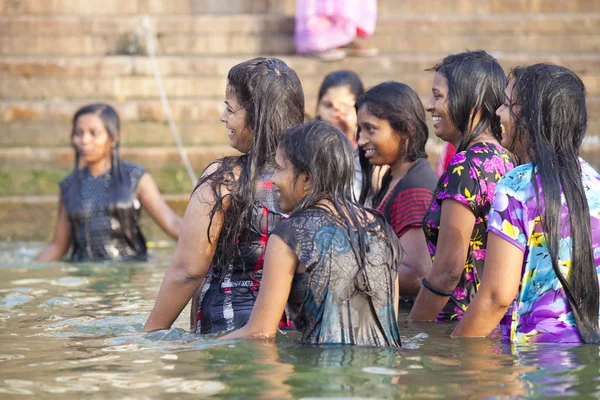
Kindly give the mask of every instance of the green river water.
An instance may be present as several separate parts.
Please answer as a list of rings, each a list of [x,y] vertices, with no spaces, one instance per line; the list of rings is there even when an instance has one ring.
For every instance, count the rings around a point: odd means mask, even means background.
[[[386,399],[391,398],[424,399],[452,398],[461,399],[564,398],[600,398],[600,354],[597,346],[562,346],[554,345],[512,346],[493,339],[452,340],[448,336],[452,327],[433,323],[407,324],[402,314],[400,326],[404,348],[399,349],[331,346],[311,347],[297,345],[298,335],[294,333],[280,334],[275,341],[249,341],[221,342],[187,332],[188,310],[183,312],[172,330],[145,334],[140,332],[153,303],[173,248],[154,249],[149,263],[120,263],[76,264],[62,263],[38,264],[31,262],[41,244],[0,244],[0,398],[103,399],[205,398],[211,396],[218,398]]]

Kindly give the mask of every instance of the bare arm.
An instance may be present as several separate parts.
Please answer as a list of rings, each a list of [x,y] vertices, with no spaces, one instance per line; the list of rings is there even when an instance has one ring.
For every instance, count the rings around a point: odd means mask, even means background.
[[[420,280],[429,272],[431,265],[431,258],[428,250],[424,233],[422,228],[411,228],[402,235],[399,239],[400,244],[405,251],[406,254],[398,270],[400,293],[402,295],[417,295],[421,286]]]
[[[139,199],[142,206],[163,230],[174,239],[178,239],[182,225],[182,221],[167,204],[160,193],[158,188],[150,173],[145,173],[139,182],[136,195]]]
[[[60,194],[58,211],[54,234],[52,241],[40,252],[36,258],[36,261],[44,262],[49,261],[54,261],[59,259],[68,251],[71,244],[71,227],[64,202],[62,198],[62,194]]]
[[[430,271],[426,276],[427,281],[434,287],[444,291],[453,291],[459,281],[463,271],[469,246],[470,238],[475,222],[475,216],[468,207],[452,199],[442,201],[441,217],[438,240],[435,257]],[[431,321],[436,317],[448,301],[449,297],[436,294],[423,287],[419,292],[414,305],[408,317],[409,320]]]
[[[144,331],[149,331],[169,328],[179,315],[191,298],[194,292],[202,282],[211,264],[223,223],[223,212],[215,213],[211,224],[210,213],[215,203],[213,192],[208,184],[204,184],[195,191],[191,198],[185,213],[181,232],[172,262],[166,272],[157,297],[155,305],[144,327]],[[228,207],[229,195],[223,199],[223,208]],[[210,224],[210,234],[207,233]]]
[[[452,334],[453,337],[481,337],[489,335],[497,326],[515,297],[519,287],[524,254],[522,250],[493,232],[489,232],[485,263],[481,284],[478,292]]]
[[[261,284],[258,296],[247,325],[222,337],[223,340],[243,338],[262,339],[274,337],[290,293],[293,279],[298,261],[297,257],[285,242],[276,235],[271,235],[268,242],[266,251]]]

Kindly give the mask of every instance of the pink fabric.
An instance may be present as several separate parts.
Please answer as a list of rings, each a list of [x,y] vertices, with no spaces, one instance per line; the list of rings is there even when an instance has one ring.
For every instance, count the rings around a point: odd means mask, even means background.
[[[375,30],[377,15],[377,0],[297,0],[295,34],[296,51],[300,54],[310,52],[324,51],[346,45],[353,41],[358,36],[372,36]]]

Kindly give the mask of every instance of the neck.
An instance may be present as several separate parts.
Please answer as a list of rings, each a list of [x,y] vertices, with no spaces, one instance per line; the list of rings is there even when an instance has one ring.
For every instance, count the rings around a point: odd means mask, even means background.
[[[474,144],[478,142],[491,142],[498,143],[497,139],[495,137],[489,129],[487,129],[482,133],[475,138],[473,140],[471,143],[468,143],[467,147],[471,147]],[[459,139],[450,143],[456,148],[454,149],[458,149],[458,146],[460,142],[460,137]]]
[[[412,161],[400,160],[395,163],[396,164],[390,165],[390,170],[394,180],[398,180],[404,177],[410,168],[416,161]]]
[[[89,170],[90,175],[96,177],[101,175],[107,172],[111,168],[111,164],[109,159],[104,159],[102,160],[92,164],[87,164],[88,172]]]

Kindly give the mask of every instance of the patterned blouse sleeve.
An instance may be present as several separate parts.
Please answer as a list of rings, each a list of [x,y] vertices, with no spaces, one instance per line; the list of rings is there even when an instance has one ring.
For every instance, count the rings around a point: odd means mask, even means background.
[[[312,246],[309,245],[312,239],[308,237],[308,233],[305,227],[308,221],[302,216],[296,216],[281,222],[272,231],[271,235],[276,235],[284,241],[296,255],[302,264],[307,265],[312,257]]]
[[[519,198],[518,194],[507,184],[510,176],[505,176],[497,183],[495,196],[489,216],[488,221],[488,232],[492,232],[518,247],[521,251],[525,252],[527,241],[527,234],[526,227],[530,225],[524,218],[528,214],[523,203]]]
[[[444,180],[441,189],[438,193],[436,199],[440,205],[443,200],[450,199],[455,200],[468,207],[477,217],[482,195],[479,180],[479,175],[478,170],[465,152],[461,152],[454,155],[447,166]]]

